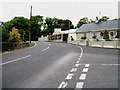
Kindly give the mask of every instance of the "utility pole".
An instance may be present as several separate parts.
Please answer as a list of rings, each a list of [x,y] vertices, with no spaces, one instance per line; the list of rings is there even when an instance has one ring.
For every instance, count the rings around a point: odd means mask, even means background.
[[[100,18],[101,12],[99,12],[99,20]]]
[[[32,24],[32,7],[31,5],[30,14],[30,27],[29,36],[29,40],[31,44],[31,36]]]

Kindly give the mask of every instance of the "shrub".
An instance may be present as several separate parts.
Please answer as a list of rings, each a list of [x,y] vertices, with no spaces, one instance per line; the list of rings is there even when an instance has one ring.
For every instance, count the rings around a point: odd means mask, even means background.
[[[103,39],[108,40],[109,40],[109,35],[107,30],[105,30],[103,35]]]
[[[103,36],[104,33],[102,32],[100,32],[100,36]]]
[[[86,36],[82,37],[80,38],[82,39],[86,39]]]
[[[96,39],[96,36],[91,37],[94,39]]]

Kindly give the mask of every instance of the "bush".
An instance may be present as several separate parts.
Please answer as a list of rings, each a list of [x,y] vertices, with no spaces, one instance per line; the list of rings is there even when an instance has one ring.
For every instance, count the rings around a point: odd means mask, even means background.
[[[15,43],[11,42],[2,42],[2,51],[4,52],[5,51],[9,51],[14,49],[15,45]]]
[[[86,39],[86,36],[82,37],[80,38],[82,39]]]
[[[103,35],[103,39],[108,40],[109,40],[109,34],[107,30],[105,30]]]
[[[96,36],[91,37],[94,39],[96,39]]]

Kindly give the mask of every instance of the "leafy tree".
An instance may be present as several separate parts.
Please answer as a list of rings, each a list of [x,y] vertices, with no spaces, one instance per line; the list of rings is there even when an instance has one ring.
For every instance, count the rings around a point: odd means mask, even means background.
[[[78,28],[84,24],[86,24],[90,23],[88,18],[86,17],[85,17],[81,19],[80,20],[77,25],[77,29]]]
[[[47,17],[45,20],[44,24],[43,28],[44,26],[43,32],[42,30],[42,35],[43,33],[46,37],[45,31],[46,32],[48,36],[49,33],[53,34],[54,30],[54,28],[61,28],[63,30],[73,29],[74,27],[71,21],[67,19],[66,20],[55,18],[51,18]]]
[[[17,29],[13,27],[12,30],[12,32],[11,30],[9,34],[10,38],[9,36],[9,41],[14,43],[17,42],[17,43],[21,42],[21,35],[19,33],[18,29]]]
[[[101,21],[108,21],[109,17],[106,16],[102,16]]]
[[[109,33],[106,29],[103,34],[103,39],[108,40],[109,40]]]
[[[37,15],[36,16],[32,16],[32,25],[31,38],[33,40],[35,40],[42,35],[41,30],[42,25],[43,26],[44,21],[43,20],[43,16]]]
[[[2,32],[3,34],[2,35],[2,39],[3,41],[7,41],[9,36],[9,33],[12,29],[14,27],[19,29],[19,33],[21,34],[22,39],[23,39],[26,38],[24,39],[28,40],[29,32],[29,20],[27,18],[21,17],[16,17],[14,18],[10,21],[4,23]],[[24,38],[23,38],[23,37],[24,37]]]
[[[90,18],[90,23],[95,23],[95,21],[91,19]]]

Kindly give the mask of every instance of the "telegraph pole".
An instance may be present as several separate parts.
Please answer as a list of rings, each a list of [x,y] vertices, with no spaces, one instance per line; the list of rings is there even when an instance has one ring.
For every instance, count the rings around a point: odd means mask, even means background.
[[[31,5],[30,14],[30,27],[29,36],[29,40],[31,44],[31,36],[32,24],[32,7]]]
[[[99,20],[101,17],[100,18],[101,12],[99,12]]]

